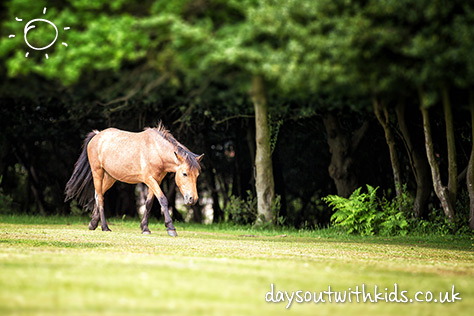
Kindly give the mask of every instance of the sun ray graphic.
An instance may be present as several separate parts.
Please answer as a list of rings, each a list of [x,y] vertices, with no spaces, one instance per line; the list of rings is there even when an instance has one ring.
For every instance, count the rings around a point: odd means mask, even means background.
[[[58,38],[59,33],[58,29],[54,23],[46,19],[39,18],[28,21],[24,27],[24,39],[27,46],[34,50],[46,50],[54,44]],[[54,40],[47,45],[40,47],[36,47],[32,45],[28,42],[27,35],[30,30],[36,28],[35,24],[39,22],[46,23],[51,25],[55,31],[55,36]],[[21,22],[24,20],[15,16],[15,21]],[[43,10],[43,15],[46,15],[47,9],[45,6]],[[11,34],[7,37],[11,38],[15,38],[16,36],[15,34]],[[67,48],[69,45],[65,42],[60,43]],[[27,51],[25,56],[27,59],[30,53],[31,52]],[[66,31],[70,29],[70,27],[64,27],[63,30]],[[48,53],[45,53],[45,59],[49,59]]]

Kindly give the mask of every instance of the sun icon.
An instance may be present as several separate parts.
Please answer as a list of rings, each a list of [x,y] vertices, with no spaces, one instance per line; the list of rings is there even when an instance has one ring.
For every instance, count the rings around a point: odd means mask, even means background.
[[[45,19],[44,19],[39,18],[28,21],[24,27],[24,38],[25,42],[31,49],[40,51],[41,50],[45,50],[49,48],[55,43],[57,39],[59,34],[58,29],[55,24],[50,21]],[[28,42],[27,35],[30,30],[36,27],[37,26],[33,24],[37,22],[41,22],[49,24],[53,27],[55,31],[55,35],[54,40],[52,40],[49,44],[42,47],[36,47],[32,45],[32,44]],[[15,20],[20,22],[24,21],[16,16]],[[43,15],[46,14],[47,7],[46,9],[46,6],[43,10]],[[62,45],[66,47],[68,46],[68,44],[62,41]],[[16,35],[12,34],[8,36],[13,39]],[[70,27],[64,27],[63,29],[66,31],[70,29]],[[29,52],[30,51],[26,52],[25,57],[29,57]],[[45,54],[46,59],[50,58],[49,57],[47,53],[45,53]]]

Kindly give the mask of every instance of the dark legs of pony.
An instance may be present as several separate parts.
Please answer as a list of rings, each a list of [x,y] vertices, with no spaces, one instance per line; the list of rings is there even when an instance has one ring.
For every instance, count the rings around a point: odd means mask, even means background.
[[[151,233],[148,227],[148,220],[149,216],[153,203],[154,198],[154,194],[152,190],[151,191],[149,188],[147,197],[145,207],[146,205],[146,209],[141,222],[140,226],[142,230],[142,234],[149,234]]]
[[[166,197],[162,191],[158,183],[155,179],[151,178],[145,183],[149,189],[146,204],[146,210],[140,225],[142,230],[142,234],[149,234],[148,221],[149,215],[153,202],[154,195],[158,200],[165,218],[165,227],[166,225],[168,235],[172,237],[176,237],[177,233],[168,210],[168,201]]]
[[[97,196],[96,201],[96,206],[95,204],[94,210],[92,214],[92,218],[89,224],[89,228],[90,230],[94,230],[97,228],[99,220],[100,218],[102,231],[111,231],[107,224],[105,217],[105,214],[103,204],[103,195],[101,201]]]
[[[89,224],[89,229],[94,230],[98,226],[99,218],[101,222],[102,231],[111,231],[108,226],[105,218],[104,207],[104,194],[117,181],[99,166],[91,166],[91,168],[95,190],[95,205],[91,221]],[[165,227],[166,225],[168,235],[173,237],[177,236],[176,230],[174,226],[168,210],[168,202],[158,183],[154,178],[149,178],[145,184],[149,187],[149,191],[146,202],[146,210],[140,225],[143,234],[150,234],[150,231],[148,227],[148,219],[153,203],[154,195],[158,199],[165,218]]]
[[[146,202],[146,210],[140,225],[143,234],[149,234],[151,233],[148,227],[148,220],[155,196],[156,196],[159,202],[165,218],[165,226],[167,229],[168,236],[176,237],[177,233],[168,210],[168,202],[166,197],[159,186],[155,179],[148,181],[148,186],[149,189]],[[96,188],[96,202],[89,227],[90,230],[95,230],[97,227],[100,219],[103,232],[104,231],[111,231],[106,223],[104,209],[104,201],[103,196],[106,191],[114,184],[115,180],[106,173],[101,171],[94,173],[94,185]],[[103,179],[100,181],[100,175],[103,174]],[[103,188],[98,192],[97,188]]]
[[[94,230],[97,228],[99,220],[100,220],[99,214],[97,206],[97,201],[94,208],[94,209],[92,213],[92,218],[89,224],[89,228],[90,230]]]

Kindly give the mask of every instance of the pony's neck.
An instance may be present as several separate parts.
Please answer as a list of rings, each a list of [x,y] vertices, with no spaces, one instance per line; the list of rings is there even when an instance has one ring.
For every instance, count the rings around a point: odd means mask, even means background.
[[[172,156],[168,155],[166,156],[170,156],[169,158],[163,161],[164,165],[164,171],[166,171],[168,173],[174,173],[176,172],[179,165],[177,163],[174,154],[174,152],[172,152]]]
[[[156,140],[156,145],[158,149],[161,153],[161,157],[163,165],[163,170],[168,173],[174,173],[176,172],[179,165],[176,159],[174,146],[167,141],[159,135],[158,136]]]

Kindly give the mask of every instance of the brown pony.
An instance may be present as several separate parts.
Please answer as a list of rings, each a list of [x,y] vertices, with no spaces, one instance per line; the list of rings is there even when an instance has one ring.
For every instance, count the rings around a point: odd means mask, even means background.
[[[174,138],[168,130],[160,123],[157,128],[148,128],[139,133],[128,132],[113,128],[106,129],[100,132],[96,131],[89,133],[84,142],[83,148],[72,175],[66,186],[66,200],[75,199],[89,210],[93,208],[92,217],[89,227],[90,231],[96,229],[100,218],[102,231],[110,231],[105,219],[104,208],[104,193],[117,181],[133,184],[144,183],[149,187],[146,203],[146,211],[140,224],[143,234],[149,234],[148,219],[155,195],[158,200],[165,217],[165,225],[170,236],[178,236],[168,210],[168,201],[160,187],[161,182],[168,172],[176,173],[175,180],[184,198],[186,205],[194,205],[198,200],[196,184],[200,169],[200,162],[203,156],[199,156],[191,152]]]

